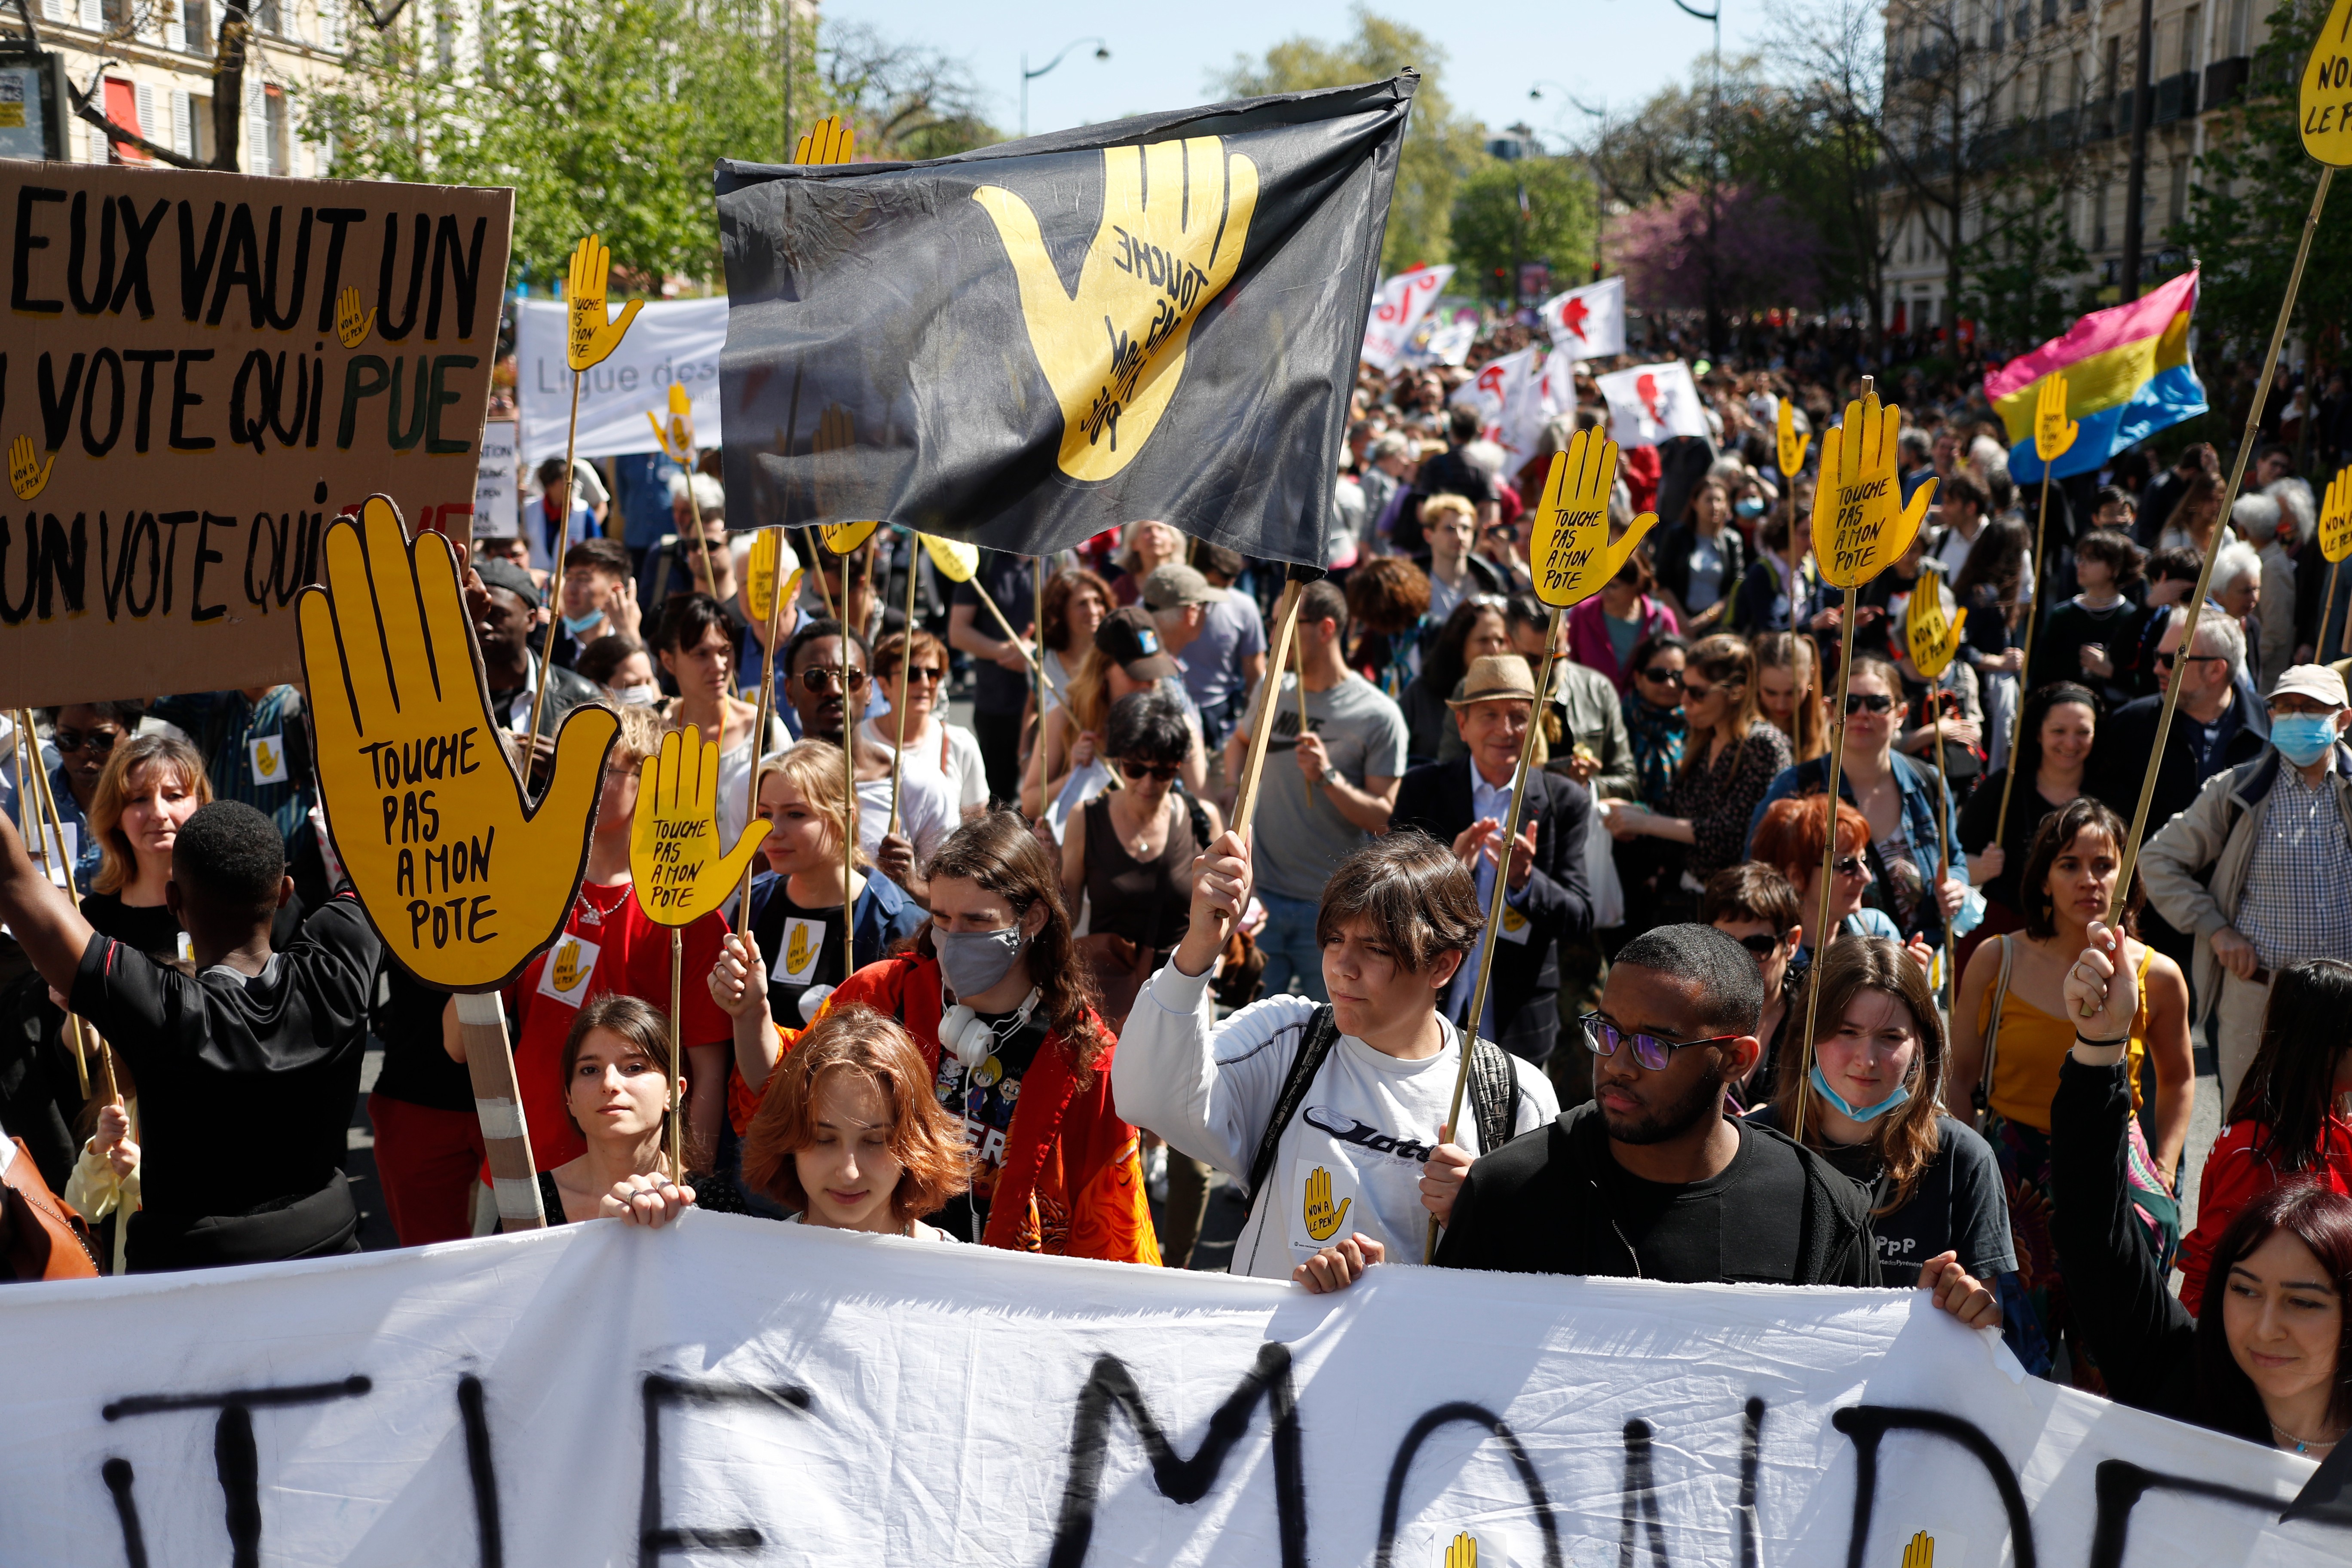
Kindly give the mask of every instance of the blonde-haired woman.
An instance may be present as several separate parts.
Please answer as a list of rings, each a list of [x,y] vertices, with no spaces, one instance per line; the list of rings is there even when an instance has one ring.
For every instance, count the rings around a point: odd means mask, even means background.
[[[1787,632],[1769,632],[1753,639],[1758,668],[1758,704],[1760,713],[1790,740],[1795,763],[1803,763],[1823,755],[1828,748],[1827,724],[1820,677],[1821,661],[1818,647],[1811,637]]]
[[[100,849],[100,866],[82,910],[95,929],[152,956],[184,959],[181,924],[166,905],[165,889],[172,878],[172,855],[179,828],[214,796],[201,755],[186,741],[161,734],[134,736],[115,747],[89,803],[89,828]]]
[[[1114,562],[1121,570],[1110,584],[1117,605],[1121,607],[1139,603],[1143,583],[1160,567],[1183,560],[1184,536],[1173,526],[1159,521],[1143,521],[1126,524]]]

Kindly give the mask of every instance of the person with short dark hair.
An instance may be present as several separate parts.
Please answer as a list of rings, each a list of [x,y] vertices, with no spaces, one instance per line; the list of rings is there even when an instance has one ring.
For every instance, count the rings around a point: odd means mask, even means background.
[[[1254,870],[1240,836],[1223,834],[1196,866],[1186,938],[1136,999],[1111,1075],[1119,1113],[1246,1187],[1252,1206],[1233,1254],[1233,1273],[1297,1279],[1318,1289],[1343,1284],[1383,1256],[1420,1260],[1432,1214],[1443,1217],[1470,1162],[1553,1116],[1558,1100],[1538,1069],[1486,1040],[1477,1043],[1460,1129],[1445,1125],[1461,1059],[1462,1036],[1441,1005],[1483,929],[1473,880],[1455,854],[1423,833],[1405,831],[1375,839],[1345,857],[1327,880],[1315,916],[1324,1002],[1286,993],[1261,998],[1218,1025],[1209,988],[1224,919],[1237,919],[1249,901]]]
[[[358,1251],[358,1216],[341,1173],[381,946],[355,900],[346,890],[312,915],[288,951],[272,951],[270,923],[293,892],[283,840],[270,818],[242,802],[213,801],[179,827],[166,900],[190,936],[193,975],[98,932],[31,863],[13,826],[0,818],[0,913],[44,978],[120,1052],[140,1086],[142,1207],[131,1222],[128,1262],[134,1271],[157,1271]]]
[[[2126,595],[2141,583],[2147,555],[2121,530],[2095,530],[2075,542],[2074,557],[2079,594],[2053,611],[2039,634],[2026,683],[2029,693],[2055,681],[2076,681],[2091,686],[2111,710],[2137,696],[2138,658],[2147,611]]]
[[[613,633],[635,637],[642,619],[637,601],[635,578],[627,550],[620,542],[597,536],[573,545],[564,553],[556,614],[553,661],[561,667],[577,668],[583,651],[594,640]]]
[[[635,995],[609,992],[586,1002],[573,1018],[560,1056],[562,1120],[584,1142],[580,1155],[537,1173],[542,1210],[549,1226],[618,1217],[656,1227],[696,1202],[695,1188],[675,1183],[667,1164],[667,1136],[673,1100],[683,1099],[687,1087],[673,1052],[668,1019],[651,1004]]]
[[[654,707],[662,702],[663,695],[655,675],[651,655],[642,642],[634,636],[614,634],[597,638],[583,651],[575,672],[601,686],[620,704]]]
[[[530,573],[500,560],[479,561],[467,579],[467,598],[494,715],[519,736],[530,729],[537,684],[541,678],[544,632],[538,626],[542,597]],[[574,671],[557,666],[546,671],[547,696],[540,709],[531,772],[552,763],[554,732],[572,708],[599,700],[598,688]]]
[[[552,575],[570,547],[597,534],[596,518],[589,501],[578,494],[566,471],[563,458],[549,457],[536,469],[542,493],[523,505],[520,533],[530,552],[529,565],[533,571]]]
[[[1455,1200],[1436,1258],[1439,1267],[1711,1282],[1877,1286],[1881,1279],[1868,1194],[1820,1154],[1772,1130],[1726,1114],[1726,1088],[1755,1065],[1763,988],[1754,958],[1737,941],[1707,925],[1657,926],[1627,942],[1614,960],[1597,1010],[1585,1019],[1585,1045],[1595,1055],[1595,1100],[1561,1114],[1541,1136],[1524,1137],[1473,1163]]]
[[[1765,991],[1757,1033],[1763,1047],[1756,1068],[1735,1087],[1734,1093],[1743,1106],[1752,1108],[1770,1099],[1782,1046],[1790,1023],[1790,998],[1801,995],[1811,962],[1803,952],[1803,917],[1796,887],[1778,868],[1759,861],[1748,861],[1720,869],[1706,880],[1699,905],[1698,921],[1729,935],[1755,958]]]

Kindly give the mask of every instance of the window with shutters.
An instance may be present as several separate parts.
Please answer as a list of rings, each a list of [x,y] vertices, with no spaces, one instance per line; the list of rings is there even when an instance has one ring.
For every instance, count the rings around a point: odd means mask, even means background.
[[[2182,15],[2179,70],[2184,72],[2195,71],[2199,66],[2198,54],[2201,40],[2201,6],[2191,5]]]
[[[184,48],[187,53],[210,58],[215,51],[213,9],[209,0],[176,0],[183,18]]]
[[[288,100],[281,89],[272,86],[264,90],[264,142],[268,150],[268,172],[280,174],[299,174],[293,162]]]
[[[170,144],[174,152],[184,157],[194,157],[194,142],[191,96],[184,89],[173,89],[171,94],[172,115]]]
[[[245,123],[242,132],[245,152],[241,163],[245,173],[266,175],[275,172],[270,154],[265,89],[260,82],[249,80],[247,86]]]
[[[265,34],[275,36],[284,36],[280,0],[258,0],[251,7],[250,14],[257,27]]]
[[[344,44],[341,5],[338,0],[320,0],[318,14],[318,39],[321,47],[331,49],[341,49]]]

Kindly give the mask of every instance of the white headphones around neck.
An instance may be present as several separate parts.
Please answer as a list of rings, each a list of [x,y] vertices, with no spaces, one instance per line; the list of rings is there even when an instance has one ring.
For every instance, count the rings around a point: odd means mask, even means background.
[[[981,1018],[971,1008],[959,1002],[948,1006],[940,1022],[939,1036],[942,1047],[969,1072],[987,1061],[999,1043],[1025,1026],[1042,997],[1042,989],[1034,985],[1015,1013],[1003,1024],[992,1026]]]

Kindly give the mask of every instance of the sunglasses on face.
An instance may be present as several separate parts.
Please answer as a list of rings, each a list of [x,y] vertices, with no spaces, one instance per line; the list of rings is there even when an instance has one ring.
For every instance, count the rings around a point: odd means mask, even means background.
[[[944,681],[948,673],[943,668],[929,667],[912,667],[905,672],[907,679],[913,682],[935,684]]]
[[[801,671],[799,679],[804,690],[818,697],[863,690],[867,683],[867,672],[861,668],[818,666]]]
[[[1684,671],[1668,667],[1659,666],[1643,669],[1640,673],[1643,679],[1654,683],[1675,687],[1683,687],[1685,683]]]
[[[1750,954],[1759,959],[1769,957],[1779,950],[1784,939],[1784,933],[1754,933],[1736,939]]]
[[[2175,653],[2160,651],[2153,655],[2153,665],[2158,668],[2170,668],[2175,663],[2178,657]],[[2186,662],[2227,662],[2223,656],[2200,656],[2192,654],[2186,657]]]
[[[1712,686],[1703,687],[1692,684],[1686,678],[1682,684],[1686,698],[1691,703],[1703,702],[1714,695],[1718,688]]]
[[[1169,782],[1177,778],[1180,769],[1177,764],[1150,764],[1129,759],[1120,759],[1118,764],[1120,773],[1132,782],[1149,778],[1162,782]]]
[[[1845,712],[1850,716],[1864,710],[1881,716],[1892,710],[1893,700],[1888,695],[1867,693],[1849,693],[1845,705]]]
[[[1832,861],[1832,869],[1836,874],[1851,879],[1869,879],[1874,876],[1865,859],[1860,855],[1851,855]]]
[[[1739,1037],[1737,1034],[1688,1041],[1673,1041],[1650,1034],[1627,1030],[1598,1013],[1586,1013],[1581,1018],[1586,1044],[1594,1056],[1613,1057],[1622,1046],[1630,1045],[1634,1060],[1646,1070],[1658,1071],[1667,1068],[1675,1052],[1685,1047],[1724,1043]]]
[[[58,727],[53,732],[54,744],[61,753],[88,750],[98,755],[107,755],[123,736],[120,730],[99,729],[85,732]]]

